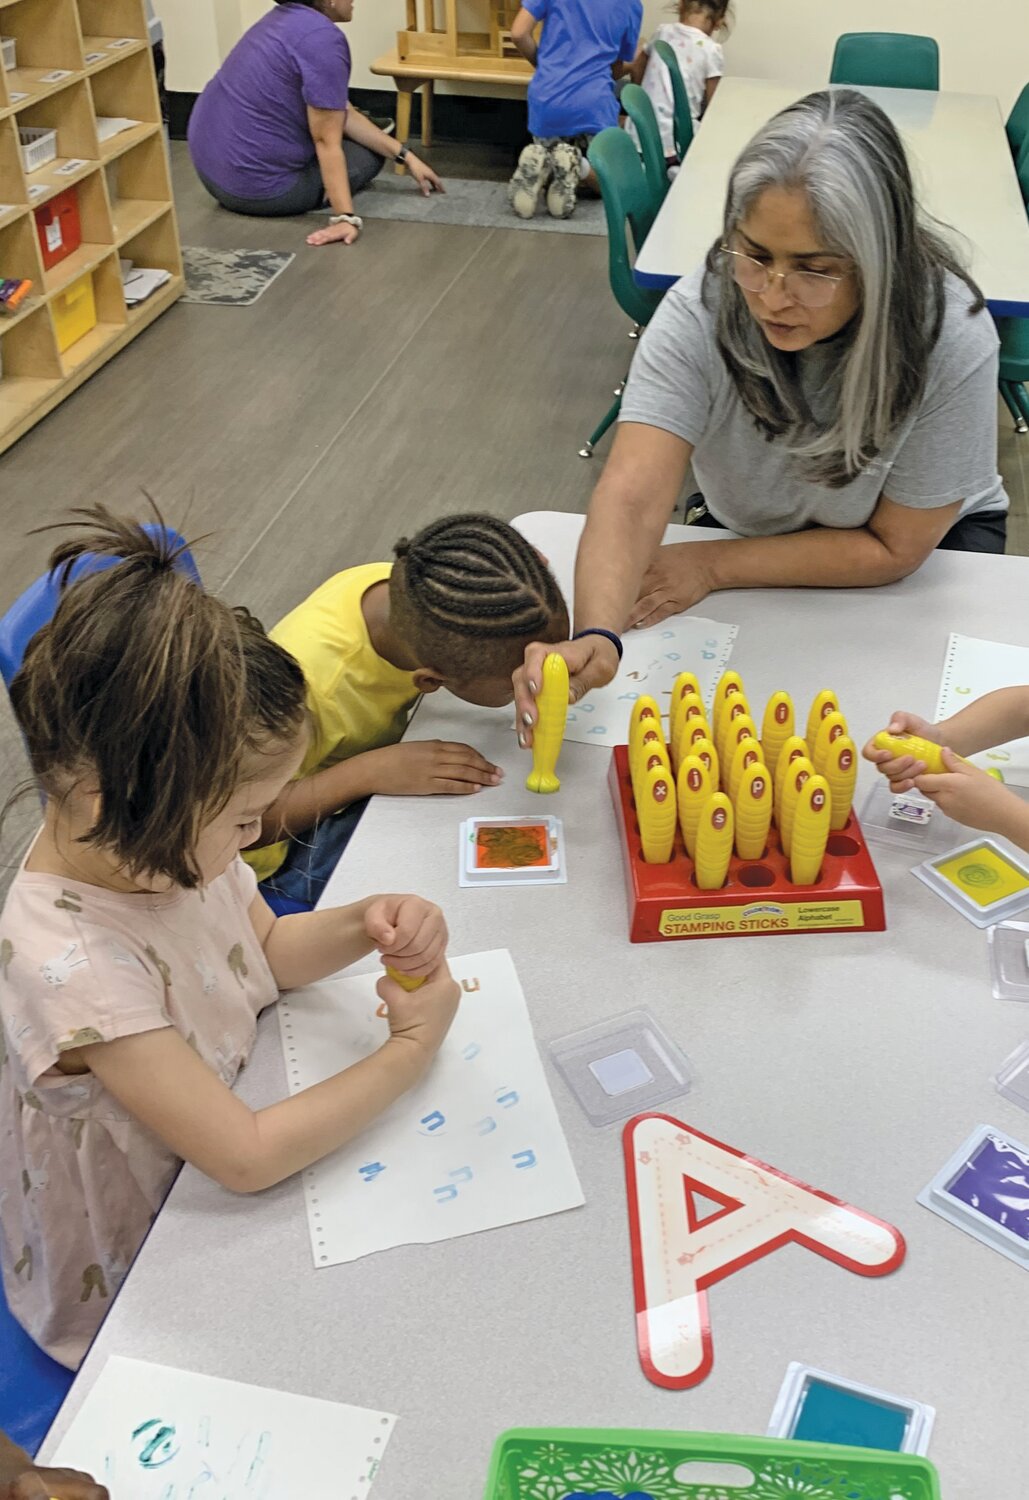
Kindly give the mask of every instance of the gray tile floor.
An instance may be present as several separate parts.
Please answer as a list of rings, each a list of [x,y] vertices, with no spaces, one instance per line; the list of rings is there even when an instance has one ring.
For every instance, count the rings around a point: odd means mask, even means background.
[[[211,534],[198,553],[205,580],[270,623],[334,570],[387,554],[397,536],[457,507],[484,508],[507,517],[539,507],[583,512],[600,465],[579,460],[576,449],[604,409],[631,353],[626,324],[607,291],[606,244],[599,239],[376,221],[356,248],[308,249],[300,222],[238,219],[216,208],[194,179],[183,145],[175,144],[172,160],[184,243],[296,250],[297,260],[252,309],[177,306],[0,460],[1,610],[41,571],[48,541],[25,532],[95,498],[132,510],[145,488],[188,535]],[[1006,412],[1000,409],[1000,461],[1013,503],[1011,549],[1029,554],[1029,438],[1016,439]],[[505,152],[442,147],[433,155],[443,173],[500,177],[511,168]],[[0,790],[5,796],[25,770],[5,697],[0,707]],[[35,816],[31,799],[9,823],[0,842],[0,875]]]

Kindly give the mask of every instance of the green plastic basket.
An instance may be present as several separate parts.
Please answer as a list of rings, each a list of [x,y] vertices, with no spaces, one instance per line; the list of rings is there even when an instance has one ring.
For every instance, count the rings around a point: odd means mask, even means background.
[[[498,1438],[492,1458],[484,1500],[559,1500],[580,1493],[622,1497],[643,1494],[655,1500],[941,1500],[935,1467],[923,1458],[827,1444],[733,1435],[615,1429],[511,1429]],[[685,1463],[705,1464],[706,1474],[693,1479],[675,1474]],[[713,1465],[739,1465],[721,1477]]]

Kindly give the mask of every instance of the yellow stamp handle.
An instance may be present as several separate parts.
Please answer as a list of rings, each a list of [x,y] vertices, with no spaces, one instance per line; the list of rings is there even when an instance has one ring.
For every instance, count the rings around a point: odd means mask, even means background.
[[[708,800],[703,809],[697,828],[695,842],[695,877],[698,888],[707,891],[720,889],[724,885],[730,862],[734,840],[734,815],[729,797],[724,792],[716,792]]]
[[[539,793],[553,793],[559,790],[560,782],[555,772],[563,741],[568,710],[569,688],[569,672],[564,658],[556,653],[551,653],[544,659],[541,688],[537,697],[538,719],[533,738],[533,767],[526,781],[527,790]]]
[[[412,992],[420,988],[427,981],[427,976],[414,977],[400,973],[390,965],[386,963],[385,970],[388,977],[396,982],[403,989],[408,992]]]

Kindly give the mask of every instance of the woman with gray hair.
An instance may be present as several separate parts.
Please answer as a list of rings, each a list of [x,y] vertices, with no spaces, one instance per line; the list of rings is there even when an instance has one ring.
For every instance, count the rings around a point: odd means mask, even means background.
[[[575,699],[617,672],[623,628],[653,624],[724,588],[880,586],[908,576],[936,547],[1003,552],[1008,502],[997,469],[998,338],[982,297],[943,239],[920,219],[902,142],[885,113],[856,90],[812,93],[770,120],[738,158],[729,182],[722,235],[699,270],[670,289],[641,342],[625,392],[616,442],[591,502],[575,568],[576,625],[582,636],[564,647]],[[659,546],[692,460],[710,523],[740,533],[742,538]],[[514,681],[524,741],[530,740],[544,648],[532,646]]]

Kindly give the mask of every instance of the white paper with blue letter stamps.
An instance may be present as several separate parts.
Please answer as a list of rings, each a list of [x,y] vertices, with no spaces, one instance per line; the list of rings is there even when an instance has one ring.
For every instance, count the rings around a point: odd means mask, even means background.
[[[282,1500],[366,1500],[397,1418],[390,1414],[116,1356],[106,1362],[48,1463],[89,1472],[119,1500]]]
[[[402,1244],[435,1242],[580,1207],[584,1198],[538,1053],[522,989],[510,954],[504,949],[450,959],[451,970],[462,989],[461,1003],[451,1029],[428,1075],[354,1141],[302,1173],[315,1267],[343,1263]],[[290,1091],[295,1094],[356,1063],[380,1047],[389,1034],[375,986],[382,971],[355,977],[336,977],[285,995],[279,1005],[279,1020]]]

